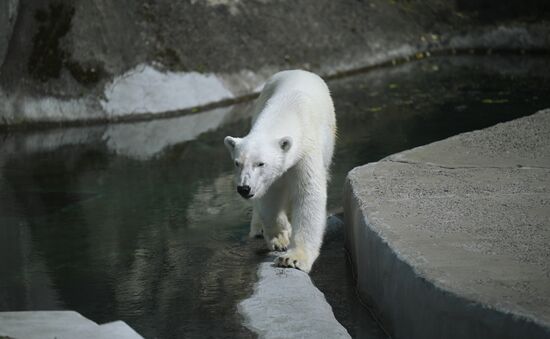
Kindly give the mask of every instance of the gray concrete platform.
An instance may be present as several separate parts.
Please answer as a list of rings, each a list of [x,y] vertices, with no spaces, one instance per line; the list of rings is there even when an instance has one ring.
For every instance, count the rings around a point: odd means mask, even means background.
[[[84,317],[76,311],[23,311],[21,312],[0,312],[0,338],[29,339],[72,339],[76,338],[83,339],[110,339],[114,338],[123,339],[138,339],[143,338],[123,321],[115,321],[100,325]]]
[[[467,133],[391,156],[380,161],[356,168],[348,174],[344,205],[346,229],[346,245],[351,254],[360,294],[374,309],[389,332],[396,338],[550,338],[550,110],[544,110],[533,115],[478,131]]]

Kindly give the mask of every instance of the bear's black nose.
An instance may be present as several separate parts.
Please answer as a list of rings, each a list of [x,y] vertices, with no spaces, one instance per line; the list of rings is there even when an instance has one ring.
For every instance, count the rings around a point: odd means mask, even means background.
[[[249,194],[251,189],[250,186],[246,185],[242,185],[244,186],[237,186],[237,190],[240,195],[245,198],[249,199],[252,195]]]

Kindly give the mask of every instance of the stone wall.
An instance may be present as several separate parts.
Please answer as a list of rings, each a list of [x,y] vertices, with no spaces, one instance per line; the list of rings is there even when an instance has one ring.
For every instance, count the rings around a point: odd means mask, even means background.
[[[8,0],[0,2],[0,67],[3,62],[8,49],[8,46],[11,36],[17,15],[18,6],[19,0]]]
[[[0,125],[54,122],[110,121],[195,108],[224,100],[233,100],[258,91],[267,77],[278,70],[292,68],[305,68],[326,76],[415,55],[419,51],[458,48],[477,48],[541,50],[550,48],[549,6],[540,0],[521,1],[521,10],[517,10],[519,1],[504,1],[495,5],[488,1],[450,0],[341,0],[233,0],[143,1],[11,0],[0,4],[0,46]]]

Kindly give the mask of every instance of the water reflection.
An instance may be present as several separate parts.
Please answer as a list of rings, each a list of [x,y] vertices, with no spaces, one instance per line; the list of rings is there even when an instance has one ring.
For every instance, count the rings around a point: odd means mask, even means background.
[[[238,301],[248,296],[255,278],[256,263],[262,259],[263,241],[247,241],[249,207],[232,191],[231,164],[222,143],[224,135],[244,135],[250,126],[247,104],[183,117],[140,123],[2,135],[0,146],[0,310],[73,309],[99,323],[121,318],[146,337],[220,336],[249,337],[254,335],[241,326],[236,307]],[[443,138],[464,131],[481,128],[550,106],[549,64],[543,58],[476,58],[431,59],[330,82],[338,116],[339,135],[329,192],[329,209],[341,206],[341,191],[346,173],[355,166],[379,159],[392,153]],[[354,283],[345,260],[341,228],[329,231],[320,257],[311,274],[333,307],[337,318],[353,336],[379,338],[384,336],[355,298]]]
[[[228,131],[244,131],[248,126],[244,107],[238,107],[224,116],[226,128],[202,133],[197,141],[177,143],[173,146],[169,143],[152,157],[149,149],[140,155],[105,138],[82,144],[66,136],[55,139],[62,141],[58,147],[36,143],[24,143],[32,150],[4,155],[0,185],[2,246],[0,310],[46,309],[74,309],[97,322],[123,319],[146,337],[176,337],[196,335],[200,333],[232,333],[240,337],[252,334],[242,327],[235,308],[238,301],[246,296],[255,277],[255,265],[258,260],[254,246],[243,241],[247,233],[247,206],[234,194],[226,160],[226,152],[221,141]],[[194,124],[192,132],[200,135],[200,124]],[[158,132],[159,122],[152,122]],[[16,136],[11,145],[18,145]],[[147,146],[147,137],[141,143]]]

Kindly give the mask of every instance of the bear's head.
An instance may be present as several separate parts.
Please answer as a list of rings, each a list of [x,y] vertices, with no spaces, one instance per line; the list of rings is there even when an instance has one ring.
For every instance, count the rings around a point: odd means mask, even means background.
[[[285,165],[287,156],[292,146],[292,139],[289,137],[282,137],[275,140],[260,140],[251,137],[239,138],[228,136],[223,140],[230,153],[234,164],[235,172],[235,182],[237,186],[237,191],[244,199],[257,199],[262,197],[276,180],[283,175],[287,168]]]

